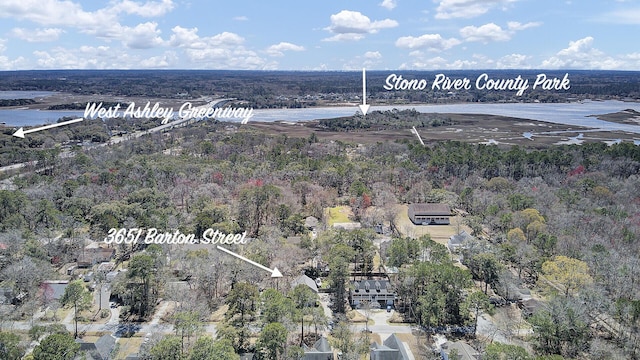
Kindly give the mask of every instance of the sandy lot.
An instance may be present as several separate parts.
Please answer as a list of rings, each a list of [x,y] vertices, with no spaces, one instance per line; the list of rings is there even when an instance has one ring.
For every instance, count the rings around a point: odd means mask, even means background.
[[[459,216],[451,217],[451,225],[414,225],[410,220],[408,216],[408,205],[399,205],[396,207],[397,213],[395,220],[399,230],[403,236],[415,237],[419,237],[423,235],[429,234],[433,240],[446,246],[447,242],[451,236],[456,234],[465,229],[469,234],[471,231],[467,226],[463,224],[463,219]]]

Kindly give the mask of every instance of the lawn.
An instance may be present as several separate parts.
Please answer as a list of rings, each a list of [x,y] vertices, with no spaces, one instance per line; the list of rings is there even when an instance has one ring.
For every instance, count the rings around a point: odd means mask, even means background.
[[[331,226],[335,223],[346,223],[351,222],[348,215],[352,212],[348,206],[337,206],[332,208],[327,208],[328,218],[328,225]]]

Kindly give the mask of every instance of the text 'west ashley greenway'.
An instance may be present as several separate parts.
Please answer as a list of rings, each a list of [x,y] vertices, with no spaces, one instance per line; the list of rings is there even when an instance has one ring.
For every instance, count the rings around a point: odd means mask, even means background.
[[[162,124],[166,124],[172,119],[176,119],[176,114],[173,107],[162,107],[157,101],[152,107],[149,101],[144,107],[136,106],[135,102],[131,102],[123,112],[121,112],[121,104],[107,108],[103,107],[103,103],[88,102],[83,116],[86,118],[94,118],[98,117],[103,118],[158,118],[162,119]],[[194,107],[190,102],[185,102],[179,109],[177,115],[178,119],[205,118],[234,119],[241,119],[243,124],[246,124],[253,115],[254,117],[253,108],[233,107],[216,108],[205,106]]]

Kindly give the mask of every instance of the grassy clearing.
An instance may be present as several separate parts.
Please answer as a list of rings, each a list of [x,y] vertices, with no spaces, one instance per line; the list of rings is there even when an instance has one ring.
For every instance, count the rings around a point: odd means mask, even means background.
[[[127,338],[119,338],[117,344],[118,350],[115,356],[115,360],[123,360],[129,355],[138,353],[140,346],[144,340],[142,337],[138,336]]]
[[[209,320],[210,321],[215,323],[223,321],[225,318],[224,319],[225,314],[229,308],[229,306],[225,304],[225,305],[220,306],[215,312],[211,313]]]
[[[351,222],[350,218],[349,220],[350,208],[347,206],[338,206],[331,208],[327,208],[328,218],[328,225],[331,226],[335,223],[342,223]]]

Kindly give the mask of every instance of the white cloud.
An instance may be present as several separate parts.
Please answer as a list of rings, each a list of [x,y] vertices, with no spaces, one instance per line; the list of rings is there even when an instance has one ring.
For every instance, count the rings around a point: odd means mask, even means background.
[[[441,69],[445,67],[447,63],[447,60],[441,57],[435,57],[433,58],[422,59],[417,59],[412,62],[408,64],[406,63],[401,64],[399,67],[400,70],[406,70],[419,69],[430,70]]]
[[[499,26],[493,23],[489,23],[479,27],[471,26],[467,26],[460,29],[460,34],[465,41],[478,41],[486,43],[490,41],[506,41],[511,38],[511,34],[507,31],[504,30]]]
[[[226,32],[207,37],[201,37],[197,34],[198,28],[187,29],[176,25],[172,30],[173,33],[168,42],[169,45],[183,49],[191,65],[197,68],[236,69],[273,69],[277,67],[277,63],[267,62],[254,51],[244,48],[244,38],[234,33]]]
[[[163,41],[160,36],[160,30],[157,29],[157,23],[153,22],[149,22],[145,23],[139,24],[133,28],[128,27],[124,27],[122,32],[118,36],[128,48],[137,49],[146,49],[156,47],[162,45]]]
[[[151,1],[143,3],[129,0],[122,0],[117,2],[110,7],[113,11],[119,12],[123,12],[127,14],[133,14],[144,17],[157,17],[162,16],[171,11],[175,7],[171,0]]]
[[[494,23],[489,23],[479,27],[473,26],[467,26],[460,29],[460,35],[465,41],[472,42],[476,41],[486,43],[493,41],[506,41],[510,40],[517,30],[518,31],[542,25],[538,22],[531,22],[524,24],[517,22],[508,22],[507,25],[508,29],[504,29]]]
[[[146,58],[130,54],[120,48],[114,48],[107,46],[90,46],[84,45],[77,48],[70,48],[56,47],[52,49],[44,51],[33,51],[36,59],[37,68],[48,69],[129,69],[152,68],[164,68],[174,66],[177,62],[177,57],[175,53],[170,51],[158,56],[153,56]]]
[[[195,48],[204,48],[207,44],[203,41],[202,41],[197,33],[199,28],[193,28],[189,29],[179,26],[175,26],[172,30],[173,34],[168,41],[169,45],[176,47]]]
[[[250,19],[246,16],[237,16],[233,18],[233,20],[238,21],[247,21]]]
[[[521,54],[511,54],[502,57],[497,61],[496,66],[499,69],[527,69],[532,67],[528,63],[529,56]]]
[[[7,40],[5,39],[0,39],[0,53],[2,53],[5,49],[6,51],[6,45],[5,45]]]
[[[381,59],[382,57],[381,53],[377,51],[373,52],[374,51],[369,51],[365,53],[364,56],[367,59]]]
[[[19,57],[14,60],[10,60],[7,56],[0,56],[0,69],[7,70],[11,70],[26,69],[27,67],[27,62],[25,58],[21,56],[22,57]]]
[[[160,45],[162,41],[157,36],[158,32],[156,23],[147,22],[132,26],[122,26],[118,20],[119,14],[131,14],[141,16],[160,16],[165,14],[173,8],[173,4],[171,0],[154,1],[142,3],[129,0],[123,0],[112,3],[108,6],[94,11],[85,11],[80,4],[67,0],[5,0],[0,3],[0,18],[5,17],[20,20],[26,20],[45,26],[69,27],[78,29],[82,33],[92,35],[107,40],[120,40],[134,48],[146,48]],[[48,36],[52,36],[53,32],[49,32]]]
[[[160,56],[155,56],[144,59],[140,61],[140,68],[167,68],[172,66],[176,64],[178,59],[176,52],[167,52]]]
[[[461,43],[459,40],[454,38],[445,39],[439,34],[425,34],[418,37],[408,36],[397,38],[395,45],[400,48],[411,49],[426,49],[432,51],[441,51],[449,49]]]
[[[357,41],[362,39],[366,36],[364,34],[352,33],[346,33],[344,34],[338,34],[328,38],[322,39],[322,41],[331,42]]]
[[[570,41],[569,45],[567,48],[560,50],[557,54],[558,56],[567,57],[573,57],[585,55],[590,52],[593,55],[600,55],[602,54],[599,50],[591,48],[594,38],[589,36],[575,41]]]
[[[3,0],[0,4],[0,17],[31,21],[41,25],[50,26],[71,26],[82,29],[88,30],[94,30],[101,27],[115,22],[116,18],[116,13],[102,9],[95,12],[85,12],[80,5],[71,1],[49,0]]]
[[[486,69],[495,67],[495,61],[486,56],[478,54],[473,54],[471,59],[448,60],[439,56],[435,57],[430,57],[423,53],[418,51],[416,51],[411,54],[414,59],[411,63],[405,63],[400,66],[400,69],[432,70],[451,69],[449,70],[466,69]]]
[[[60,34],[64,33],[64,30],[57,28],[48,28],[42,29],[38,28],[34,29],[15,28],[11,30],[11,35],[25,41],[30,42],[49,42],[57,40],[59,38]]]
[[[187,29],[180,26],[175,26],[172,30],[173,34],[170,38],[168,42],[171,46],[189,49],[204,49],[219,46],[238,46],[244,44],[244,38],[234,33],[228,32],[224,32],[208,37],[201,37],[197,34],[198,28]]]
[[[267,48],[266,52],[271,56],[284,56],[284,51],[303,51],[306,49],[302,46],[301,46],[286,42],[280,42],[279,44],[273,45],[268,48]]]
[[[524,24],[518,23],[520,22],[511,21],[507,23],[507,25],[509,30],[517,31],[535,27],[542,25],[542,23],[540,22],[531,22]]]
[[[554,56],[543,61],[541,67],[546,68],[596,69],[619,69],[624,68],[627,64],[622,60],[613,58],[592,46],[595,38],[589,36],[575,41],[570,41],[569,46],[561,50]]]
[[[595,21],[612,23],[617,24],[628,24],[635,25],[640,24],[640,8],[629,8],[631,9],[618,10],[606,13],[603,15],[595,19]]]
[[[504,7],[511,3],[518,1],[516,0],[438,0],[439,5],[436,10],[437,12],[435,16],[438,19],[463,18],[471,18],[479,16],[487,12],[492,8],[497,7]]]
[[[389,19],[375,21],[371,21],[368,17],[357,11],[342,10],[339,13],[331,15],[331,25],[325,29],[336,35],[329,38],[323,39],[323,41],[336,41],[359,40],[363,38],[365,34],[371,34],[376,33],[382,29],[397,27],[399,22]]]
[[[397,5],[397,4],[396,0],[383,0],[379,5],[389,10],[390,10],[394,9]]]
[[[114,55],[107,46],[92,47],[90,46],[83,46],[77,49],[69,49],[57,47],[47,51],[38,50],[33,53],[37,58],[36,62],[39,68],[54,69],[101,69],[108,68],[110,58],[113,60]],[[117,63],[120,68],[128,68],[125,63],[126,53],[122,58],[117,59]]]

